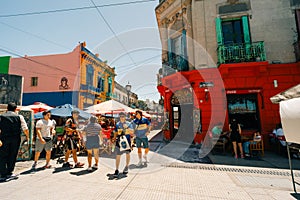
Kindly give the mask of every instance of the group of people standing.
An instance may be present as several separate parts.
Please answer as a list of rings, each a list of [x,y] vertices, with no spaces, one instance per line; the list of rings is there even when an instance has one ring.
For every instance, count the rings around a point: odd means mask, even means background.
[[[64,127],[65,133],[65,144],[67,148],[62,168],[69,167],[80,168],[84,167],[84,163],[78,162],[77,153],[79,147],[79,143],[82,142],[87,150],[88,171],[98,170],[99,161],[99,152],[100,144],[103,139],[102,128],[96,116],[91,116],[87,124],[83,127],[79,128],[79,113],[77,110],[73,110],[69,119],[67,119]],[[130,153],[133,147],[132,142],[134,138],[138,149],[138,157],[139,159],[138,166],[142,166],[142,157],[148,163],[148,159],[149,145],[147,136],[150,132],[151,124],[148,119],[143,117],[142,112],[138,110],[130,122],[126,120],[126,114],[122,112],[118,114],[120,119],[116,125],[110,136],[111,143],[115,146],[116,159],[114,176],[119,176],[119,168],[121,156],[122,154],[126,154],[126,164],[123,170],[123,174],[127,174],[129,169],[130,159]],[[1,129],[0,136],[0,182],[19,178],[13,173],[20,144],[22,129],[28,140],[29,132],[24,117],[15,113],[17,106],[13,103],[9,103],[6,114],[0,115],[0,125]],[[54,120],[51,120],[51,111],[43,111],[43,118],[37,121],[36,126],[36,136],[34,162],[32,166],[32,170],[36,170],[38,160],[42,151],[46,150],[46,163],[42,168],[47,169],[52,167],[50,163],[51,153],[53,145],[53,139],[56,133]],[[74,162],[74,166],[70,164],[69,159],[71,152]],[[94,153],[94,165],[92,165],[92,156]],[[144,150],[144,155],[142,155],[142,147]]]

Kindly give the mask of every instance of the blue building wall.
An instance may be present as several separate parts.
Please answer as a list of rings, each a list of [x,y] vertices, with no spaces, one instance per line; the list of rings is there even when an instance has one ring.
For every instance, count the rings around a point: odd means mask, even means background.
[[[58,106],[66,104],[70,104],[75,106],[78,107],[78,98],[79,92],[77,91],[69,91],[67,92],[50,92],[30,93],[23,93],[23,105],[30,105],[34,103],[35,102],[40,102],[48,104],[50,106]]]

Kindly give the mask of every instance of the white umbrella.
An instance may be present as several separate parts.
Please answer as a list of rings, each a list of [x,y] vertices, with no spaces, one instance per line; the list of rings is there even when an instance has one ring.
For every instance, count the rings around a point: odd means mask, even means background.
[[[135,110],[125,105],[114,100],[109,100],[86,108],[85,111],[89,113],[96,114],[109,114],[123,112],[129,113],[131,112],[135,112]]]

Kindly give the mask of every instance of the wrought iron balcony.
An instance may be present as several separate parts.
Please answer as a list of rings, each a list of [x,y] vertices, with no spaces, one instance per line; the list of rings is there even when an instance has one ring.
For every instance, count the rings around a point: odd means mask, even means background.
[[[219,64],[230,63],[251,62],[258,61],[265,61],[266,59],[265,50],[263,41],[259,41],[261,42],[256,42],[249,44],[241,44],[223,45],[219,45],[217,49],[218,57],[218,62]]]

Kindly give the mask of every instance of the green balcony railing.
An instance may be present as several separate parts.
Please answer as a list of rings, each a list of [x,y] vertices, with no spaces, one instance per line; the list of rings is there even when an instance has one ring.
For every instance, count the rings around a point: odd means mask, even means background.
[[[263,41],[259,41],[261,42],[255,42],[248,44],[241,44],[223,45],[219,45],[217,50],[218,54],[218,62],[219,64],[230,63],[251,62],[260,61],[265,61],[266,59],[265,50]]]

